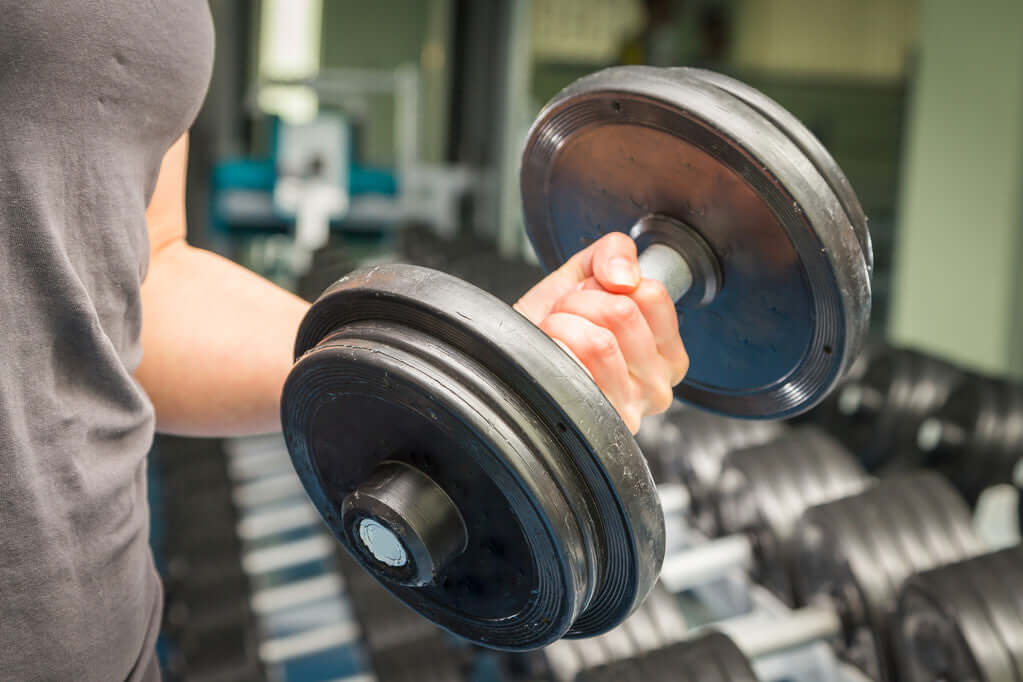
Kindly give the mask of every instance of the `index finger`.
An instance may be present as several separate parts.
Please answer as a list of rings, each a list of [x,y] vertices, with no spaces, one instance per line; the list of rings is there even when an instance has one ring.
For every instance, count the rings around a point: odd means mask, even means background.
[[[576,289],[586,280],[593,277],[607,290],[613,293],[631,293],[640,284],[640,277],[635,242],[624,233],[610,233],[573,255],[561,266],[539,282],[516,303],[514,307],[536,325],[549,315],[555,303],[568,293]],[[622,269],[631,271],[627,275]]]

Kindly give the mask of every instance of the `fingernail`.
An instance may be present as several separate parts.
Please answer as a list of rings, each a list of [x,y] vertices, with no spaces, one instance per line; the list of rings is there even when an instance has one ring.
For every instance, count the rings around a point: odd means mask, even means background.
[[[635,263],[626,258],[616,257],[609,262],[609,268],[608,275],[611,283],[620,286],[634,287],[638,285],[639,281],[639,273]]]

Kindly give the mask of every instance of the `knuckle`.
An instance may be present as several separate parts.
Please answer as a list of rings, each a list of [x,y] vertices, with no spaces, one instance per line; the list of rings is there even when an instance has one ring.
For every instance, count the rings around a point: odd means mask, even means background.
[[[578,294],[578,292],[572,292],[563,296],[556,301],[551,308],[551,314],[567,312],[571,310]]]
[[[586,342],[588,354],[593,357],[605,360],[612,358],[618,353],[618,345],[617,338],[610,331],[602,330],[589,336]]]
[[[543,332],[549,336],[553,337],[557,337],[557,323],[551,315],[541,320],[538,326]]]
[[[620,412],[622,418],[630,432],[634,434],[637,433],[641,425],[642,417],[639,410],[631,407],[627,407]]]
[[[680,351],[678,361],[675,363],[674,368],[676,372],[677,380],[674,381],[674,384],[681,382],[685,377],[690,367],[690,359],[686,351],[683,347]]]
[[[670,385],[666,383],[660,383],[654,389],[652,393],[650,406],[651,410],[650,414],[658,414],[667,411],[671,406],[674,400],[674,394]]]
[[[626,324],[631,324],[637,322],[640,315],[639,309],[635,302],[630,298],[625,296],[615,296],[609,305],[607,313],[609,317],[617,323]]]
[[[671,300],[665,287],[662,283],[656,280],[644,279],[634,294],[635,298],[645,304],[653,305],[674,304]]]
[[[674,386],[683,381],[688,372],[689,366],[688,357],[684,355],[682,360],[671,365],[670,380],[671,386]]]
[[[577,346],[580,335],[567,318],[563,314],[557,313],[549,316],[543,320],[539,326],[542,331],[552,338],[560,341],[570,347]]]

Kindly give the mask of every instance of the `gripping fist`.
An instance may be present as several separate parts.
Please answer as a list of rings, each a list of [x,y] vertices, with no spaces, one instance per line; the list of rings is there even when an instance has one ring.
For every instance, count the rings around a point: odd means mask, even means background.
[[[689,360],[678,331],[678,321],[674,305],[663,285],[656,281],[641,278],[635,242],[624,234],[612,232],[573,256],[561,267],[538,283],[515,304],[516,309],[558,343],[583,366],[608,398],[634,434],[639,428],[642,417],[666,411],[673,399],[672,387],[683,379],[688,369]]]

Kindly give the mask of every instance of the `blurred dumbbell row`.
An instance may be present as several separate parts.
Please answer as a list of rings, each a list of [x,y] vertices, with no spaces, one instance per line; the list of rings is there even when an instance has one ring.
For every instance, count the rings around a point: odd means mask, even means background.
[[[376,679],[480,679],[480,653],[460,645],[403,607],[347,561],[344,580],[337,574],[335,549],[307,505],[280,440],[250,440],[228,443],[226,457],[207,450],[205,459],[168,477],[168,488],[191,502],[192,519],[174,517],[189,526],[193,544],[170,543],[221,568],[221,576],[238,576],[226,568],[238,564],[251,592],[241,607],[223,610],[219,599],[191,599],[199,608],[182,614],[175,591],[168,587],[168,625],[173,619],[183,638],[193,680],[202,660],[226,661],[225,641],[249,643],[237,662],[251,667],[239,677],[217,676],[208,679],[258,679],[253,671],[268,669],[280,679],[337,679],[315,675],[305,658],[321,658],[321,665],[346,658],[350,674],[368,679],[356,662],[366,653]],[[751,464],[773,468],[774,474],[759,468],[748,483],[707,495],[723,539],[708,540],[693,526],[690,490],[669,482],[661,486],[672,541],[659,590],[620,630],[592,640],[564,641],[537,655],[510,657],[503,668],[505,677],[567,680],[601,666],[647,654],[693,638],[693,630],[710,624],[734,632],[746,651],[770,650],[755,659],[758,679],[816,679],[857,679],[851,668],[836,663],[827,627],[796,634],[796,646],[779,649],[765,643],[790,628],[793,616],[777,597],[790,603],[806,602],[809,579],[779,574],[778,567],[819,564],[811,541],[801,538],[802,552],[777,552],[778,547],[793,537],[794,519],[815,503],[875,486],[839,445],[814,428],[779,428],[773,439],[745,435],[746,447],[724,453],[717,480],[732,481]],[[981,544],[962,540],[968,534],[965,507],[957,523],[950,523],[950,510],[961,504],[951,489],[928,479],[902,481],[870,498],[848,497],[817,509],[817,518],[831,519],[830,533],[844,538],[839,549],[827,544],[828,556],[856,556],[867,565],[885,565],[900,583],[914,573],[982,551]],[[909,529],[860,516],[879,500],[911,498],[918,518]],[[205,485],[209,496],[212,469],[227,470],[230,482],[219,502],[201,505],[198,493]],[[875,646],[859,664],[878,677],[886,649]],[[233,517],[237,542],[204,519]],[[243,626],[226,639],[206,624],[212,621]],[[908,541],[932,546],[923,559],[901,546]],[[877,536],[856,546],[849,540],[858,526]],[[774,596],[755,585],[752,579],[768,577]],[[693,412],[688,418],[713,422],[722,418]],[[898,595],[894,587],[876,599],[882,604]],[[879,625],[863,620],[858,625],[873,633]],[[847,643],[851,660],[865,654]],[[288,622],[291,630],[283,633],[274,620]],[[728,425],[738,430],[752,422]],[[291,676],[281,677],[282,670],[291,667]]]
[[[182,516],[169,515],[170,538],[167,623],[172,665],[196,678],[204,659],[237,660],[244,673],[207,679],[335,680],[339,678],[392,680],[601,679],[687,679],[678,670],[688,667],[698,679],[825,680],[1022,680],[1023,613],[1009,596],[1023,593],[1017,573],[1018,553],[958,564],[1018,538],[1017,521],[1003,514],[985,520],[984,540],[974,537],[961,495],[970,506],[990,497],[990,489],[1011,484],[1023,451],[1023,391],[1008,381],[976,375],[914,350],[874,346],[857,363],[844,386],[797,425],[732,420],[679,406],[646,422],[637,438],[659,484],[669,526],[669,546],[660,586],[638,612],[616,631],[588,640],[565,640],[534,654],[500,655],[464,646],[403,607],[338,551],[305,499],[280,439],[249,439],[226,443],[222,470],[207,464],[179,476],[176,490],[185,490]],[[388,257],[452,271],[512,301],[540,276],[535,267],[518,263],[514,272],[497,256],[411,229]],[[190,585],[202,583],[202,564],[238,580],[212,598]],[[318,271],[333,281],[355,265],[334,250],[323,250]],[[968,586],[956,591],[955,610],[930,614],[935,592],[955,583]],[[985,592],[978,575],[998,567],[1003,600]],[[203,619],[245,624],[221,640]],[[214,479],[219,487],[208,506],[194,503]],[[233,515],[218,532],[206,518]],[[309,282],[307,294],[314,297],[330,281]],[[221,600],[234,605],[233,616],[216,606]],[[199,603],[222,615],[201,617]],[[943,475],[908,474],[925,467]],[[704,636],[707,626],[730,634]],[[238,607],[237,593],[246,591],[247,603]]]
[[[1019,537],[1019,519],[1005,516],[1004,505],[1018,505],[1019,496],[1013,489],[1023,487],[1023,383],[967,370],[939,357],[913,349],[874,344],[859,358],[845,383],[826,402],[802,418],[828,429],[855,454],[869,472],[881,474],[922,467],[937,470],[946,475],[972,506],[979,504],[986,492],[994,504],[1002,506],[1001,516],[991,520],[991,530],[1006,545]]]

